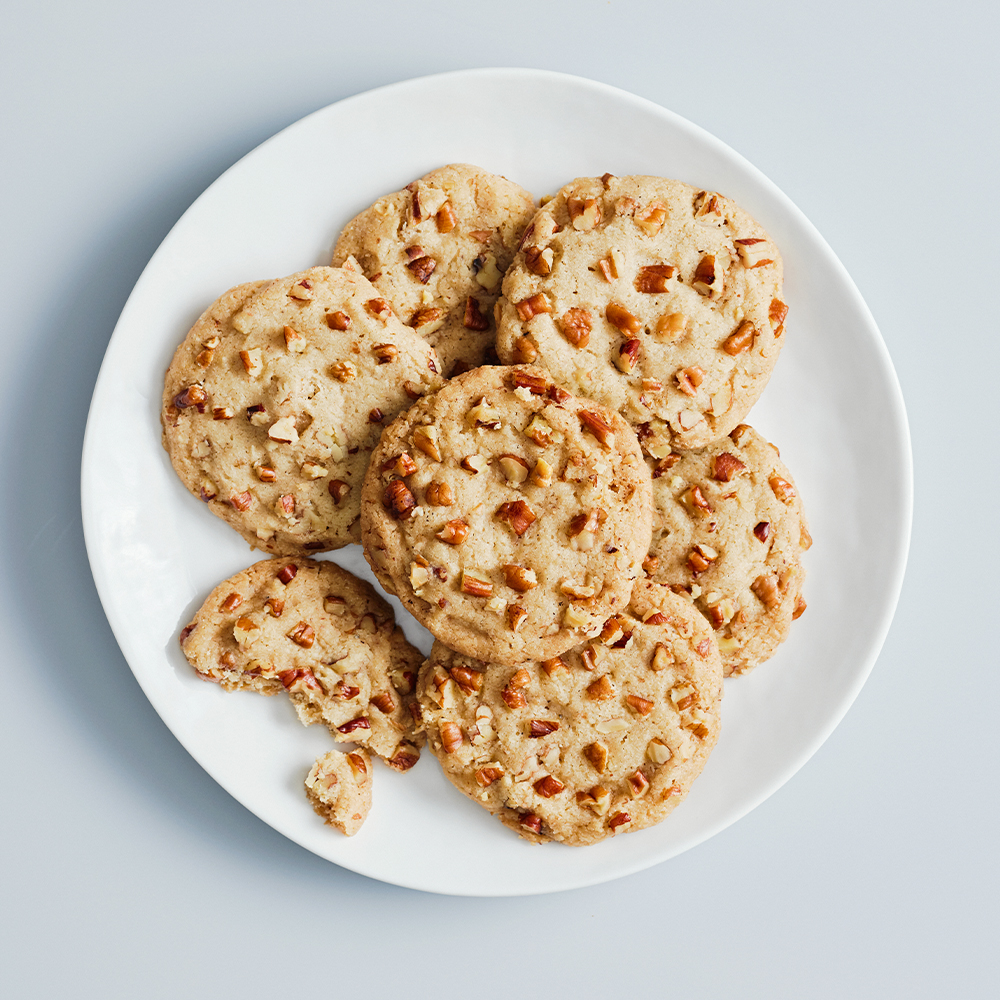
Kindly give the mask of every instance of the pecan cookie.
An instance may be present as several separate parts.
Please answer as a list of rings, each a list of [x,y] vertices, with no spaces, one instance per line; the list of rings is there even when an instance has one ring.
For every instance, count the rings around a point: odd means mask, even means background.
[[[726,675],[745,673],[771,656],[787,635],[792,621],[805,610],[802,589],[805,575],[800,556],[811,544],[799,494],[776,449],[748,425],[742,424],[720,441],[697,451],[672,452],[667,448],[650,460],[655,506],[653,540],[644,568],[650,579],[689,595],[717,632]],[[641,588],[637,586],[632,603],[642,602]]]
[[[359,749],[349,753],[330,751],[317,760],[305,780],[306,793],[316,813],[347,836],[353,836],[361,827],[371,808],[372,790],[372,780],[369,757],[365,751]]]
[[[420,395],[441,383],[433,350],[395,317],[387,303],[353,265],[342,268],[317,267],[280,280],[239,286],[222,295],[199,319],[176,352],[166,376],[162,411],[163,443],[180,478],[190,490],[253,545],[268,552],[298,555],[336,548],[359,539],[360,488],[368,458],[383,426]]]
[[[521,234],[535,211],[531,194],[503,177],[464,163],[440,168],[395,193],[379,199],[347,225],[336,243],[332,262],[338,265],[352,255],[400,317],[436,348],[445,372],[449,376],[494,360],[495,335],[493,307],[499,295],[502,277],[514,256]]]
[[[200,676],[229,690],[254,690],[267,695],[288,691],[302,724],[325,723],[335,740],[359,743],[384,759],[393,768],[404,772],[414,765],[420,755],[410,709],[417,670],[423,658],[395,625],[392,609],[369,585],[332,562],[281,558],[261,561],[218,585],[179,636],[183,652]]]
[[[766,385],[781,346],[786,307],[780,299],[783,267],[777,250],[757,222],[727,198],[674,180],[647,176],[617,177],[607,174],[600,178],[580,178],[567,185],[537,213],[524,235],[521,248],[506,276],[497,310],[497,351],[505,363],[536,362],[549,368],[561,385],[619,411],[629,422],[670,438],[676,447],[698,448],[728,433],[743,418]]]
[[[454,785],[527,839],[538,842],[553,839],[572,845],[590,844],[617,833],[641,829],[660,822],[677,806],[703,767],[719,735],[722,665],[713,631],[687,601],[660,586],[643,621],[633,610],[608,619],[599,637],[559,657],[508,667],[464,657],[437,642],[419,675],[417,692],[428,743]]]
[[[618,415],[556,387],[546,371],[532,367],[481,367],[447,382],[441,390],[420,400],[386,429],[372,459],[362,492],[362,533],[365,555],[379,579],[435,636],[465,654],[504,663],[555,656],[601,626],[608,616],[627,605],[651,532],[651,483],[635,435]]]

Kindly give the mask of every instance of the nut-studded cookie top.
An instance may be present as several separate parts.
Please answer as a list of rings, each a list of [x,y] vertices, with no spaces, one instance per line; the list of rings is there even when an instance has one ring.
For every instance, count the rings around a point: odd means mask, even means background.
[[[653,542],[644,567],[649,578],[688,595],[716,630],[727,675],[743,673],[767,659],[787,636],[791,622],[806,609],[801,593],[805,575],[799,557],[811,543],[798,492],[776,449],[745,423],[733,430],[729,436],[705,448],[689,452],[669,452],[658,459],[650,459],[655,504]],[[641,589],[637,586],[632,603],[641,602]]]
[[[557,655],[603,625],[607,617],[626,606],[650,536],[652,486],[634,434],[617,414],[556,387],[547,371],[528,367],[481,367],[448,382],[441,390],[422,399],[386,429],[373,457],[363,490],[362,529],[365,555],[378,577],[437,638],[468,655],[505,664]]]
[[[305,779],[306,794],[315,811],[329,824],[348,836],[353,836],[359,830],[370,811],[372,796],[372,779],[369,756],[363,749],[357,749],[349,753],[331,751],[318,758]]]
[[[645,613],[645,623],[632,611],[610,618],[600,636],[556,658],[511,667],[485,663],[457,654],[437,642],[418,679],[418,697],[429,744],[453,784],[527,839],[582,845],[658,823],[683,799],[718,739],[723,667],[711,628],[687,601],[659,587],[656,605]]]
[[[434,346],[441,360],[443,373],[449,376],[495,359],[495,326],[492,308],[499,297],[502,277],[513,258],[522,233],[535,210],[531,194],[505,178],[470,165],[458,164],[437,169],[404,189],[380,199],[350,222],[338,238],[332,261],[337,265],[354,255],[369,278],[404,321]]]
[[[526,229],[521,248],[505,278],[498,310],[498,354],[507,363],[536,362],[549,368],[561,385],[616,409],[632,423],[683,448],[698,448],[726,434],[740,421],[764,389],[780,349],[786,308],[781,300],[782,266],[778,251],[759,224],[729,199],[674,180],[647,176],[605,177],[573,180],[540,210]]]
[[[409,707],[422,654],[407,643],[401,629],[395,627],[392,609],[369,585],[332,562],[279,558],[261,561],[217,586],[181,634],[182,651],[200,676],[231,690],[254,690],[271,695],[287,690],[303,724],[324,723],[336,740],[361,743],[399,771],[408,770],[420,757]]]
[[[163,441],[176,471],[188,489],[255,546],[273,553],[302,554],[336,548],[358,539],[361,484],[370,454],[383,426],[420,395],[441,383],[436,358],[428,344],[401,324],[373,286],[354,269],[318,267],[277,281],[239,286],[226,293],[205,312],[177,350],[166,376],[162,411]]]

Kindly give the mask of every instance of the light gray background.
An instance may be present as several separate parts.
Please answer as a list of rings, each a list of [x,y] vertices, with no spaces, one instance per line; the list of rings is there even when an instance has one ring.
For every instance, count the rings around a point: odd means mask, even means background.
[[[924,3],[881,11],[872,3],[469,2],[269,3],[8,3],[0,19],[0,202],[3,206],[0,391],[2,696],[0,714],[0,991],[11,997],[193,998],[334,995],[447,997],[529,995],[812,998],[985,997],[997,990],[998,679],[996,570],[999,455],[993,432],[998,364],[995,266],[1000,91],[994,45],[1000,22],[995,3]],[[113,639],[91,580],[80,526],[78,476],[87,406],[107,341],[130,289],[157,245],[189,203],[230,164],[276,131],[317,107],[375,86],[442,70],[489,65],[537,66],[592,77],[656,101],[715,133],[764,171],[806,212],[843,260],[879,322],[903,386],[913,433],[916,485],[913,547],[898,613],[874,673],[842,725],[794,780],[740,823],[681,858],[607,885],[542,898],[488,900],[441,898],[384,885],[339,869],[286,841],[228,797],[178,745],[143,697]]]

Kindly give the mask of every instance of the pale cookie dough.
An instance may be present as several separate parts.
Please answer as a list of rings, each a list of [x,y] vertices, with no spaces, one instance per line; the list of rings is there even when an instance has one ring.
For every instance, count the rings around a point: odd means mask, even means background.
[[[316,761],[305,780],[306,793],[316,813],[347,836],[353,836],[360,829],[370,810],[372,797],[372,779],[369,755],[360,749],[347,753],[330,751]]]
[[[745,423],[720,441],[695,452],[671,452],[650,461],[655,505],[653,540],[644,568],[648,577],[690,597],[716,630],[727,675],[745,673],[771,656],[788,634],[791,622],[805,610],[802,589],[805,575],[800,555],[812,544],[798,492],[776,449]],[[641,600],[638,585],[632,603]]]
[[[319,267],[279,280],[239,286],[222,295],[200,318],[176,352],[166,376],[162,411],[163,443],[183,484],[255,547],[274,553],[299,555],[336,548],[358,540],[361,484],[369,456],[384,426],[415,399],[441,383],[436,357],[428,344],[400,323],[374,287],[354,269]]]
[[[537,842],[553,839],[572,845],[590,844],[617,833],[641,829],[660,822],[677,806],[703,768],[719,734],[723,668],[712,630],[688,601],[661,587],[644,623],[633,610],[610,618],[599,637],[559,657],[514,667],[489,664],[457,654],[437,642],[417,681],[421,715],[431,749],[454,785],[525,838]]]
[[[499,295],[502,277],[514,256],[523,230],[535,211],[531,194],[503,177],[464,163],[440,168],[395,193],[381,198],[351,221],[338,238],[332,261],[338,265],[352,255],[404,322],[428,340],[439,354],[443,373],[450,376],[496,359],[493,307]]]
[[[303,724],[325,723],[336,741],[360,743],[402,772],[418,761],[420,740],[414,731],[411,707],[416,673],[423,658],[395,625],[392,610],[371,586],[330,561],[278,558],[261,561],[218,585],[179,636],[183,652],[200,676],[229,690],[252,690],[271,695],[287,690]]]
[[[465,654],[505,664],[557,655],[601,627],[607,616],[625,607],[647,550],[651,521],[651,483],[635,435],[617,414],[556,387],[545,370],[529,367],[481,367],[448,382],[441,390],[422,399],[386,429],[373,457],[363,490],[362,531],[365,555],[380,581],[437,638]]]
[[[644,176],[618,178],[608,174],[601,178],[580,178],[567,185],[537,213],[524,235],[521,248],[503,282],[503,296],[498,305],[497,351],[505,363],[535,362],[548,368],[565,388],[618,410],[631,424],[680,448],[698,448],[723,436],[739,423],[766,385],[780,349],[787,308],[781,300],[782,266],[780,255],[759,224],[729,199],[674,180]]]

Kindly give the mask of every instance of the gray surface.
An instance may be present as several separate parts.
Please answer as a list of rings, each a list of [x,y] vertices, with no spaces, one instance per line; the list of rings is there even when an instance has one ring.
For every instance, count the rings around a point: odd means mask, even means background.
[[[13,997],[257,997],[340,991],[424,996],[546,994],[801,998],[989,996],[997,983],[998,675],[996,591],[998,466],[992,434],[999,357],[992,257],[997,219],[998,74],[992,45],[1000,23],[994,4],[923,3],[906,17],[852,1],[818,10],[799,4],[509,3],[502,5],[369,3],[366,14],[327,3],[48,4],[43,8],[18,0],[5,4],[0,51],[3,235],[0,466],[5,475],[0,593],[5,698],[0,703],[0,990]],[[910,566],[896,619],[873,675],[843,724],[791,783],[741,822],[697,849],[645,873],[595,888],[533,899],[454,899],[395,889],[340,870],[283,839],[229,798],[182,750],[147,703],[117,648],[94,590],[83,545],[78,502],[79,456],[90,393],[116,317],[149,256],[185,207],[229,164],[286,124],[334,99],[407,77],[477,65],[534,65],[593,77],[661,103],[718,135],[767,173],[811,218],[850,270],[880,324],[906,395],[914,442],[916,505]]]

